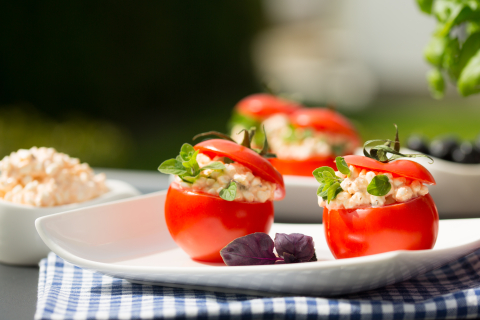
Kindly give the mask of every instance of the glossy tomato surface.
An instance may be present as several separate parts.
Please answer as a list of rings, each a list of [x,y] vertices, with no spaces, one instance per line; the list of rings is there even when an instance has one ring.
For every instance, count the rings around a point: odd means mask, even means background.
[[[207,155],[211,158],[216,156],[227,157],[234,161],[239,163],[250,169],[255,176],[259,176],[265,180],[276,184],[275,196],[275,200],[282,200],[285,196],[285,188],[282,175],[275,169],[269,161],[254,151],[250,149],[231,141],[219,139],[213,139],[211,140],[204,141],[194,146],[194,149],[199,150],[199,152]]]
[[[380,207],[373,207],[357,209],[330,209],[324,208],[323,215],[323,221],[326,239],[330,249],[335,258],[340,259],[364,256],[397,250],[421,250],[434,248],[438,233],[438,212],[431,196],[428,194],[409,201]]]
[[[436,183],[433,177],[429,171],[419,163],[413,161],[400,159],[392,161],[393,162],[383,163],[378,161],[364,156],[353,155],[349,155],[344,157],[346,164],[377,171],[388,172],[400,176],[406,177],[412,179],[418,180],[424,183],[431,185],[435,185]]]
[[[346,135],[357,145],[359,145],[361,140],[355,128],[348,119],[336,111],[326,108],[303,108],[296,111],[289,116],[291,122],[294,127],[307,128],[312,128],[318,131],[322,131]]]
[[[268,233],[273,222],[274,216],[274,210],[272,201],[251,203],[234,201],[226,201],[217,196],[181,189],[173,182],[168,191],[165,206],[165,218],[170,233],[174,241],[193,259],[211,262],[223,262],[219,253],[222,248],[235,239],[256,232]]]
[[[331,157],[317,157],[314,158],[303,160],[286,159],[274,158],[269,159],[273,166],[283,175],[289,175],[306,176],[311,177],[314,170],[320,167],[324,166],[328,166],[336,170],[335,158]]]
[[[289,114],[302,107],[297,103],[287,100],[268,94],[255,94],[246,97],[237,103],[235,109],[238,113],[252,117],[258,120],[263,120],[272,115],[279,113]]]

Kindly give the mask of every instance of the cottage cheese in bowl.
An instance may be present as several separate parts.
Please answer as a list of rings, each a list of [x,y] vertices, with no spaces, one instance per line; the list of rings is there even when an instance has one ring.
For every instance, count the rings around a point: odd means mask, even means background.
[[[35,229],[35,220],[44,216],[135,196],[141,193],[133,187],[124,181],[106,180],[105,174],[95,174],[89,165],[67,155],[56,151],[52,148],[38,148],[34,147],[28,150],[21,149],[3,158],[0,163],[0,262],[9,264],[22,265],[37,265],[39,260],[47,255],[49,250],[38,235]]]
[[[21,149],[3,158],[0,162],[0,198],[10,202],[41,207],[50,207],[82,202],[98,197],[108,191],[105,181],[105,174],[96,175],[87,163],[80,163],[79,159],[70,157],[51,148],[38,148],[34,147],[28,150]]]

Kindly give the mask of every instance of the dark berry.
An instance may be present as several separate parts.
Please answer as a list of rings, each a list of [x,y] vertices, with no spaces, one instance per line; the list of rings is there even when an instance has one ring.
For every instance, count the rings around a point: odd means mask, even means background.
[[[451,161],[453,161],[453,151],[458,148],[458,143],[456,138],[452,137],[443,137],[445,138],[437,139],[433,140],[431,144],[430,145],[430,154],[435,157],[446,160]]]
[[[422,137],[417,135],[413,135],[408,138],[407,143],[407,148],[416,151],[426,154],[430,153],[429,152],[428,146],[425,139]]]

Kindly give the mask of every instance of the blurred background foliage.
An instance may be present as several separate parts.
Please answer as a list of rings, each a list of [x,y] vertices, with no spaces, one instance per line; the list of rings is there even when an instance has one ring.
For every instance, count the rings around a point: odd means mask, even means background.
[[[183,142],[189,141],[197,133],[212,130],[224,131],[233,106],[246,95],[261,91],[264,79],[275,79],[283,92],[295,93],[314,106],[334,101],[357,125],[364,139],[391,137],[394,122],[398,124],[403,138],[413,131],[430,137],[447,132],[455,132],[462,138],[471,139],[478,133],[479,103],[474,99],[462,100],[448,96],[441,102],[429,98],[425,77],[426,65],[422,59],[422,50],[432,30],[428,17],[422,17],[413,0],[400,3],[366,0],[362,6],[350,0],[335,1],[319,0],[207,1],[42,1],[0,1],[0,158],[18,149],[34,146],[52,146],[95,166],[155,170],[164,159],[174,156]]]

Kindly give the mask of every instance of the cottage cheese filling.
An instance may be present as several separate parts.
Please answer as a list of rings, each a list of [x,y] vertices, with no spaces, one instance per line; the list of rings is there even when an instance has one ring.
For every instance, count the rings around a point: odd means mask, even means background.
[[[193,184],[185,182],[175,175],[175,180],[181,188],[204,192],[214,195],[218,195],[222,189],[227,187],[232,180],[237,182],[237,193],[234,201],[257,202],[264,202],[274,199],[276,184],[266,181],[259,177],[255,177],[250,169],[236,162],[230,163],[225,163],[224,157],[216,157],[212,160],[205,154],[199,153],[197,156],[197,161],[200,167],[203,167],[214,161],[219,161],[225,164],[226,169],[222,170],[205,170],[200,173],[200,176]]]
[[[340,185],[344,191],[340,192],[335,199],[327,203],[322,197],[318,197],[318,202],[320,207],[325,207],[329,209],[344,209],[368,207],[377,207],[400,202],[405,202],[428,193],[428,188],[417,180],[408,179],[403,177],[394,177],[389,173],[370,171],[352,166],[349,167],[351,173],[349,178],[338,171],[335,172],[338,177],[344,179]],[[384,196],[378,196],[370,195],[367,191],[367,186],[375,176],[380,174],[387,176],[391,185],[391,190]]]
[[[28,150],[21,149],[3,158],[0,162],[0,198],[10,202],[41,207],[49,207],[86,201],[99,196],[108,191],[105,182],[105,174],[95,175],[89,165],[85,163],[81,164],[77,158],[72,158],[65,154],[56,152],[54,148],[38,148],[34,147]]]
[[[355,146],[348,137],[344,135],[321,132],[306,128],[293,128],[290,124],[287,115],[278,114],[267,119],[263,122],[271,150],[276,154],[278,158],[284,159],[303,160],[318,156],[323,157],[353,153]]]

